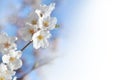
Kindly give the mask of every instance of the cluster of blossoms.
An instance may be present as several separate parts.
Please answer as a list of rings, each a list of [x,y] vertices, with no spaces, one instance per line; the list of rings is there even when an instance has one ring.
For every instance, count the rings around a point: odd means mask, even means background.
[[[55,8],[55,4],[53,3],[48,6],[46,5],[39,5],[41,6],[29,15],[25,25],[25,27],[21,28],[19,31],[19,33],[23,40],[28,41],[33,43],[33,46],[35,49],[44,48],[48,47],[49,43],[48,42],[49,37],[50,39],[51,33],[50,35],[50,30],[53,30],[55,28],[57,21],[58,20],[54,17],[51,17],[51,13],[54,9]],[[10,37],[5,33],[1,33],[0,36],[0,53],[2,53],[2,63],[0,65],[0,80],[16,80],[15,74],[17,69],[18,70],[21,66],[22,68],[22,62],[21,58],[22,54],[22,50],[17,50],[17,44],[16,46],[17,37]]]
[[[40,5],[40,8],[35,10],[35,12],[31,13],[28,18],[27,23],[25,25],[26,27],[21,28],[19,32],[19,33],[24,40],[27,41],[31,41],[31,40],[33,41],[33,45],[35,49],[37,49],[41,47],[42,48],[44,48],[48,46],[49,44],[48,45],[48,40],[46,39],[50,38],[51,34],[50,35],[50,30],[54,29],[56,25],[57,21],[58,20],[54,17],[51,17],[50,15],[53,10],[55,6],[55,4],[53,3],[48,6],[44,5]]]

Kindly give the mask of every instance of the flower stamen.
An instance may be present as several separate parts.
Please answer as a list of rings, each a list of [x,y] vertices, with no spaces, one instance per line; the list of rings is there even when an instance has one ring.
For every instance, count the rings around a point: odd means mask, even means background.
[[[29,29],[29,33],[33,35],[35,33],[34,29]]]
[[[33,20],[32,19],[31,24],[36,25],[37,24],[37,20]]]
[[[42,40],[44,37],[42,35],[38,35],[40,36],[37,36],[38,40]]]
[[[12,62],[16,60],[15,59],[14,57],[10,57],[10,59],[8,59]]]
[[[7,48],[11,47],[10,46],[10,45],[7,41],[5,44],[4,42],[4,47]]]
[[[5,80],[5,78],[4,77],[0,77],[0,80]]]
[[[49,26],[49,22],[48,21],[44,21],[43,24],[46,28],[47,27]]]

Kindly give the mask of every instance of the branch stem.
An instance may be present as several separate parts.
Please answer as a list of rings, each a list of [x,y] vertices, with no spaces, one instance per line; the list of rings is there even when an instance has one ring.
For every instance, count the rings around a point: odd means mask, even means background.
[[[33,41],[32,40],[26,44],[21,50],[22,51],[24,51]]]

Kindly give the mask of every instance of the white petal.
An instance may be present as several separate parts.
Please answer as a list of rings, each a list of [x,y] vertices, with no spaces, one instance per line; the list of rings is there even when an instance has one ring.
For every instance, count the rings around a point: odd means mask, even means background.
[[[41,11],[37,9],[36,8],[35,12],[40,18],[41,16],[40,15]]]
[[[21,58],[22,54],[22,52],[20,51],[16,51],[17,55],[16,57],[17,59]]]
[[[57,24],[57,20],[56,17],[52,17],[54,18],[51,18],[50,26],[50,30],[54,29],[56,24]]]
[[[32,34],[28,33],[29,27],[27,26],[25,27],[20,29],[19,32],[19,33],[23,40],[27,41],[31,40],[31,35]]]
[[[45,39],[44,41],[43,39],[43,43],[42,48],[47,48],[49,46],[49,42]]]
[[[9,63],[10,56],[6,55],[5,54],[2,58],[3,63]]]
[[[7,66],[5,64],[1,63],[0,66],[0,72],[6,71],[7,70]]]
[[[13,62],[11,62],[9,67],[13,70],[16,70],[20,68],[21,66],[22,68],[22,61],[19,59],[17,59]]]
[[[41,41],[40,41],[36,39],[34,39],[33,42],[33,46],[35,49],[39,49],[41,45]]]

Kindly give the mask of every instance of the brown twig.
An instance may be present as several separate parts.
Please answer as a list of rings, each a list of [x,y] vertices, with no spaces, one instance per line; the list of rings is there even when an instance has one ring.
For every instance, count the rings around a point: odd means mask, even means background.
[[[33,41],[32,40],[26,44],[21,50],[22,51],[24,51]]]

